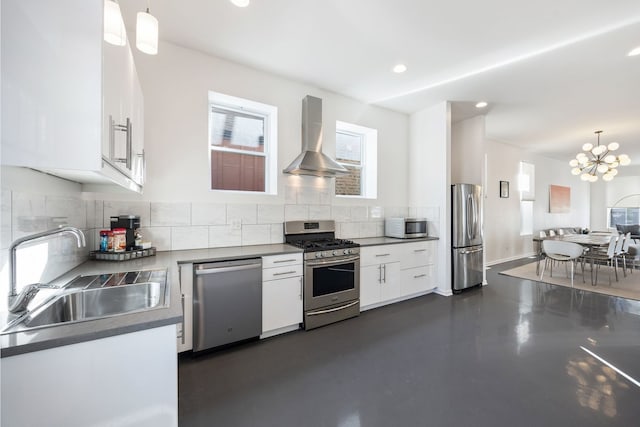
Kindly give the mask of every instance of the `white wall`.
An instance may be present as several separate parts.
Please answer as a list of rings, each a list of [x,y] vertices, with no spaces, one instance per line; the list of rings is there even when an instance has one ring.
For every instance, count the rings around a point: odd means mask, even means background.
[[[640,167],[620,167],[620,173],[611,181],[607,182],[600,180],[598,182],[591,184],[591,229],[596,230],[607,230],[608,228],[606,212],[607,208],[615,206],[629,207],[638,206],[638,201],[640,197],[633,197],[620,201],[627,196],[640,194]]]
[[[451,181],[453,184],[460,183],[467,183],[480,185],[484,185],[483,179],[484,175],[485,133],[485,115],[480,115],[475,117],[457,122],[452,124],[451,133]]]
[[[450,205],[451,163],[451,118],[450,105],[447,101],[432,107],[412,114],[410,118],[410,146],[409,169],[411,173],[411,178],[409,184],[409,205],[435,212],[431,218],[429,233],[438,236],[438,270],[437,277],[438,293],[445,295],[451,295],[451,290],[450,213],[447,209]]]
[[[143,199],[157,201],[198,201],[285,203],[285,186],[292,185],[297,186],[302,179],[278,173],[278,196],[235,194],[210,191],[208,148],[208,91],[212,90],[276,106],[278,110],[278,171],[282,170],[301,152],[301,100],[308,93],[323,99],[323,128],[324,150],[330,157],[335,155],[335,121],[339,120],[378,129],[379,166],[378,200],[364,203],[370,205],[407,205],[405,161],[407,157],[408,119],[406,115],[375,107],[339,95],[168,43],[162,43],[160,47],[161,54],[152,56],[136,53],[135,59],[145,98],[145,147],[148,157],[148,181]],[[354,204],[348,201],[334,199],[337,204]],[[315,178],[302,178],[303,182],[315,182]]]
[[[533,233],[541,229],[564,227],[588,227],[590,215],[590,185],[570,174],[569,163],[536,155],[516,147],[494,141],[488,140],[486,145],[487,151],[487,176],[485,206],[485,250],[487,263],[491,264],[533,254],[532,236],[520,236],[520,204],[517,183],[520,160],[535,164],[535,184],[536,198],[533,204]],[[571,187],[571,212],[564,214],[549,214],[549,188],[551,184]],[[499,184],[501,180],[510,182],[510,198],[499,198]]]

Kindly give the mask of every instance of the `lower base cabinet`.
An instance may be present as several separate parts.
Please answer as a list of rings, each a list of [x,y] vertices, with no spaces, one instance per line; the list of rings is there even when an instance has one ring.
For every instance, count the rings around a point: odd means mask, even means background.
[[[103,426],[178,427],[177,357],[175,335],[175,324],[156,328],[2,358],[1,392],[2,396],[1,426],[59,426],[72,427]]]
[[[292,326],[297,327],[303,320],[303,311],[302,290],[303,278],[300,276],[263,282],[263,311],[262,315],[263,333],[273,331]]]

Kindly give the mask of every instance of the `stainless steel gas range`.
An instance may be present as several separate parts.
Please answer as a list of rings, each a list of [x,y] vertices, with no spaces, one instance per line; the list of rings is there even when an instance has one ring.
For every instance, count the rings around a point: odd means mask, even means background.
[[[356,316],[360,313],[359,297],[360,293],[360,249],[358,244],[352,241],[335,238],[335,224],[333,220],[323,220],[319,221],[290,221],[284,223],[285,242],[304,249],[304,326],[306,330],[311,329]]]

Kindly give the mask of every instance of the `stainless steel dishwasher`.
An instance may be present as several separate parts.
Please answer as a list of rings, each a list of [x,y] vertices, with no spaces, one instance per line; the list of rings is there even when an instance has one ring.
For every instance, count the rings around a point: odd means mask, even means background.
[[[193,351],[199,351],[259,336],[262,331],[262,258],[249,259],[199,264],[194,265],[193,327],[194,333]]]

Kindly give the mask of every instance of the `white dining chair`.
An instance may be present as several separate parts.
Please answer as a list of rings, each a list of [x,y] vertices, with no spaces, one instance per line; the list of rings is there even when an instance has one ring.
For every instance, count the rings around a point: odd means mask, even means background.
[[[560,236],[564,236],[565,234],[565,233],[564,229],[561,228],[557,230],[558,235]]]
[[[553,230],[549,230],[548,234],[551,238],[552,237],[556,236],[556,232]]]
[[[614,234],[610,238],[606,252],[598,250],[591,250],[584,256],[587,260],[591,261],[592,265],[596,265],[595,278],[595,282],[593,279],[593,267],[591,273],[593,286],[597,285],[597,278],[601,263],[604,263],[610,267],[608,271],[609,285],[611,285],[611,270],[614,269],[616,276],[616,281],[618,280],[617,275],[617,270],[615,269],[616,259],[615,254],[617,242],[619,240]]]
[[[575,267],[577,263],[583,255],[584,251],[583,246],[577,243],[553,240],[544,240],[542,243],[545,260],[540,276],[540,280],[542,281],[546,267],[553,261],[564,262],[566,268],[566,263],[571,264],[571,272],[570,276],[571,280],[571,288],[574,284]],[[584,267],[583,270],[583,283],[584,281]],[[550,272],[550,278],[552,275],[552,269]]]
[[[626,261],[628,254],[630,245],[631,237],[631,233],[627,232],[624,236],[620,234],[619,240],[624,240],[620,245],[616,245],[616,251],[615,255],[618,260],[622,260],[623,266],[622,265],[624,278],[626,275],[627,266]],[[618,246],[620,247],[618,251]]]

